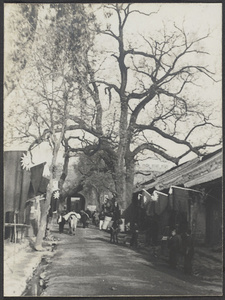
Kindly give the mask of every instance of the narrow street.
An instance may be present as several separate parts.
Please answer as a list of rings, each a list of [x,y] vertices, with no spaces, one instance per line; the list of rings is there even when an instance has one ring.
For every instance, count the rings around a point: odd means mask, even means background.
[[[172,270],[164,263],[146,257],[142,254],[121,244],[116,245],[109,243],[109,234],[103,231],[99,231],[96,227],[84,228],[78,227],[76,235],[72,236],[68,235],[68,229],[66,224],[63,234],[59,234],[55,225],[53,232],[54,237],[60,238],[55,254],[45,271],[47,283],[45,288],[41,296],[95,296],[132,295],[187,295],[191,296],[200,295],[220,295],[222,291],[214,286],[210,286],[202,281],[193,276],[186,276],[179,270]]]

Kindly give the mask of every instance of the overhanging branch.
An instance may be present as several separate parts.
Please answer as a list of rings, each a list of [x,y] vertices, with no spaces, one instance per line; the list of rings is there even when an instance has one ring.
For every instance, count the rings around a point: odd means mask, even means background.
[[[172,162],[176,164],[178,164],[179,160],[180,159],[169,155],[164,151],[163,151],[149,143],[145,143],[141,145],[140,145],[132,152],[132,156],[134,157],[139,153],[144,150],[149,150],[157,154],[158,154],[167,160]]]

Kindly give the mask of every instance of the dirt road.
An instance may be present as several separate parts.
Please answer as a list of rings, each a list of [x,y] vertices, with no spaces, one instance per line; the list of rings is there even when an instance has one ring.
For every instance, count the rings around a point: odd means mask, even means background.
[[[165,264],[159,262],[158,260],[145,257],[140,253],[121,244],[117,245],[109,243],[109,234],[93,227],[84,229],[79,227],[75,236],[71,236],[66,233],[62,234],[53,231],[53,235],[60,239],[55,255],[46,270],[47,286],[42,295],[45,296],[96,296],[133,295],[139,296],[148,295],[154,296],[159,295],[188,295],[192,296],[201,295],[222,295],[221,287],[211,286],[191,276],[187,276],[183,274],[178,270],[172,270]]]

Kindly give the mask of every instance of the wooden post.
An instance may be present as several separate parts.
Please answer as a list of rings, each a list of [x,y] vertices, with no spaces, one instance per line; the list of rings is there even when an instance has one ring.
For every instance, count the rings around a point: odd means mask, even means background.
[[[16,242],[16,214],[17,214],[15,210],[14,215],[14,234],[15,244]]]

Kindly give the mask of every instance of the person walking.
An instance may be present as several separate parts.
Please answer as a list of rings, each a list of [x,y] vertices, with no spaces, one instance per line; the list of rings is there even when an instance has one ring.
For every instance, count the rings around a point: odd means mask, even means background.
[[[83,225],[83,229],[84,228],[88,227],[89,221],[89,216],[85,211],[81,210],[80,213],[81,217],[81,221]]]
[[[59,224],[59,233],[63,233],[65,222],[66,222],[63,216],[64,216],[64,212],[61,212],[61,213],[58,217],[57,223]]]
[[[64,206],[63,209],[59,214],[57,220],[58,225],[59,223],[59,233],[63,233],[65,222],[66,224],[66,221],[64,217],[66,214],[67,213],[66,206]]]
[[[103,211],[101,211],[99,215],[99,229],[102,230],[103,223],[105,218],[105,215]]]

